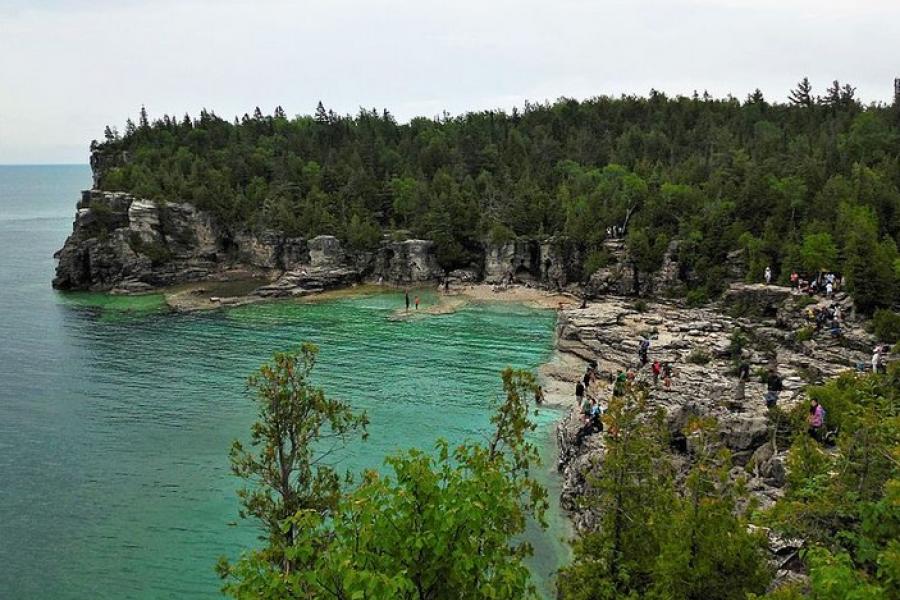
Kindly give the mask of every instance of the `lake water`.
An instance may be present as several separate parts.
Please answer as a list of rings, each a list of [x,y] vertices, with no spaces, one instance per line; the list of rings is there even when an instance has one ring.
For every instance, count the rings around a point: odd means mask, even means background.
[[[255,414],[244,387],[245,377],[276,351],[288,349],[308,339],[322,347],[315,378],[327,391],[370,413],[370,440],[354,444],[341,458],[342,468],[379,467],[385,454],[409,447],[430,447],[439,435],[452,441],[483,438],[488,430],[489,403],[500,391],[498,372],[506,365],[531,369],[550,358],[554,313],[512,305],[486,304],[468,307],[454,314],[397,321],[388,318],[403,301],[399,294],[375,294],[307,304],[285,301],[192,315],[166,313],[155,296],[122,299],[95,294],[58,294],[49,287],[55,265],[52,256],[70,231],[79,190],[91,185],[88,166],[0,167],[0,598],[219,598],[214,565],[218,555],[233,555],[255,542],[257,531],[247,523],[239,523],[234,489],[240,484],[229,472],[227,454],[231,439],[245,437]],[[550,532],[528,532],[539,550],[531,565],[541,585],[565,556],[563,519],[555,509]],[[548,454],[541,477],[554,486],[551,425],[557,414],[544,410],[538,435]]]

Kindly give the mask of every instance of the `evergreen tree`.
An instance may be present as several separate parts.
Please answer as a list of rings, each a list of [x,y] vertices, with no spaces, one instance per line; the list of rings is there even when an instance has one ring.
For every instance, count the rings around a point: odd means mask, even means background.
[[[790,103],[798,106],[807,107],[812,107],[814,103],[814,99],[811,93],[812,87],[807,77],[803,77],[795,89],[791,90],[789,97]]]
[[[330,122],[328,113],[323,105],[322,101],[319,101],[316,108],[315,115],[315,120],[320,123],[324,123],[326,124]]]
[[[264,528],[268,546],[261,557],[276,569],[288,574],[295,567],[295,557],[283,551],[292,545],[299,531],[286,521],[302,509],[323,516],[331,514],[340,497],[340,478],[334,469],[322,463],[320,458],[334,450],[321,447],[321,443],[340,444],[350,435],[365,430],[368,421],[365,415],[356,414],[343,402],[325,397],[324,391],[311,385],[310,376],[315,364],[319,348],[306,342],[298,352],[275,353],[272,363],[264,365],[248,379],[248,387],[255,392],[259,419],[251,429],[251,449],[246,448],[242,442],[235,440],[230,454],[233,473],[251,484],[239,491],[242,517],[254,517]],[[220,565],[220,572],[227,573],[230,567],[223,561]]]

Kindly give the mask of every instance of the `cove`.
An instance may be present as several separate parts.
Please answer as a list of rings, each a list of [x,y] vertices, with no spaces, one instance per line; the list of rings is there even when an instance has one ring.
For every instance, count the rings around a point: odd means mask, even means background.
[[[240,484],[228,471],[227,451],[232,438],[245,437],[255,414],[244,388],[245,377],[275,352],[310,340],[321,347],[315,380],[328,392],[370,413],[369,440],[352,444],[334,462],[352,471],[380,467],[385,455],[409,447],[431,448],[439,436],[454,442],[487,437],[490,400],[500,393],[499,371],[506,366],[534,369],[552,353],[554,313],[511,304],[478,303],[446,315],[418,315],[399,321],[390,318],[403,302],[402,293],[382,293],[317,302],[274,302],[205,313],[169,314],[154,296],[125,298],[93,294],[59,295],[65,369],[40,386],[51,409],[65,410],[64,451],[46,452],[57,462],[48,478],[25,477],[13,482],[22,510],[64,484],[45,515],[54,526],[27,541],[43,557],[39,566],[5,555],[6,569],[12,565],[14,597],[86,597],[103,598],[218,597],[219,582],[212,569],[217,557],[255,544],[256,531],[250,523],[239,522],[234,490]],[[563,560],[561,516],[553,511],[548,532],[532,528],[527,535],[538,550],[531,564],[538,584],[548,590],[549,575]],[[554,486],[551,426],[559,414],[545,409],[536,436],[546,451],[542,479]],[[419,292],[425,304],[434,301],[428,292]],[[25,527],[12,539],[26,539]],[[49,451],[55,443],[39,444]]]

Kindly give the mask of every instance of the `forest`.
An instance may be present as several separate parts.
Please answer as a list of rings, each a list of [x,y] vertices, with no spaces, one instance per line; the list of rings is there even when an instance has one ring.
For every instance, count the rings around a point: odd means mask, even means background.
[[[900,105],[862,105],[851,85],[835,82],[817,95],[805,77],[783,102],[768,101],[758,89],[743,100],[700,95],[671,97],[652,90],[648,96],[597,97],[582,101],[563,98],[510,111],[489,110],[399,122],[387,110],[361,109],[356,116],[339,115],[319,104],[314,114],[289,117],[280,106],[267,116],[259,108],[230,122],[205,109],[197,118],[167,116],[151,120],[143,106],[136,124],[129,119],[122,132],[107,126],[104,140],[92,143],[92,159],[100,189],[126,191],[157,201],[190,202],[209,212],[225,226],[252,231],[274,229],[295,236],[336,235],[354,250],[376,247],[384,236],[434,239],[441,267],[449,269],[476,264],[486,241],[567,236],[581,248],[584,279],[610,259],[602,246],[609,227],[622,227],[631,259],[642,273],[657,270],[670,240],[680,240],[678,260],[690,274],[681,290],[699,303],[718,294],[726,283],[728,253],[742,248],[747,255],[749,280],[759,280],[770,265],[777,281],[786,282],[793,271],[809,274],[825,269],[845,275],[858,307],[866,313],[896,303],[900,277]]]

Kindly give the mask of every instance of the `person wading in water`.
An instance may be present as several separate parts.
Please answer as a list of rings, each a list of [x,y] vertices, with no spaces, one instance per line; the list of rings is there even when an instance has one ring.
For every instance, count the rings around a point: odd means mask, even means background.
[[[405,290],[405,304],[406,312],[408,312],[410,307],[410,304],[409,289]]]

